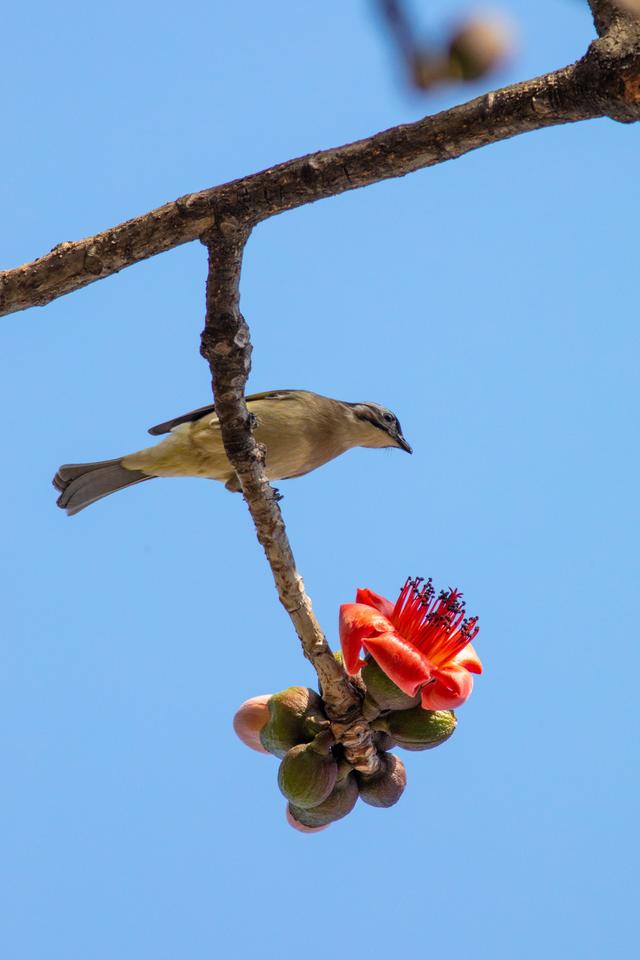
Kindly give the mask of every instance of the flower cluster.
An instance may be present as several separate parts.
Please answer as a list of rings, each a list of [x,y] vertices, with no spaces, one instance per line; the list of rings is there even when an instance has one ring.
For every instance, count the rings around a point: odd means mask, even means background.
[[[366,775],[350,766],[342,744],[337,741],[321,695],[306,687],[292,687],[275,694],[255,697],[241,705],[234,719],[235,732],[248,747],[280,758],[278,786],[288,801],[287,820],[294,828],[307,833],[316,832],[351,813],[358,799],[376,807],[390,807],[399,801],[407,782],[403,760],[388,752],[393,746],[412,751],[433,749],[451,737],[457,724],[453,709],[468,700],[473,684],[472,674],[482,673],[482,665],[471,643],[478,633],[477,617],[466,618],[461,592],[452,589],[436,594],[431,580],[408,579],[395,604],[369,589],[358,589],[355,602],[340,607],[340,637],[344,668],[355,677],[363,696],[362,710],[371,727],[379,759],[377,774]]]

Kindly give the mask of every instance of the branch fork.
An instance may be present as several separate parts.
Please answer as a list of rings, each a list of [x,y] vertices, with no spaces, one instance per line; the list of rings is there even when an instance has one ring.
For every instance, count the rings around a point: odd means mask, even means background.
[[[367,776],[377,773],[380,763],[372,729],[362,711],[362,695],[332,654],[315,615],[295,563],[275,492],[264,472],[264,452],[254,437],[244,392],[251,365],[250,330],[240,310],[239,285],[244,248],[253,226],[263,220],[299,206],[459,157],[470,151],[536,129],[605,116],[626,123],[640,120],[640,0],[588,0],[599,35],[579,62],[551,73],[501,89],[411,124],[400,125],[360,141],[292,160],[226,184],[190,194],[92,237],[59,244],[36,261],[0,273],[0,316],[46,303],[149,257],[199,238],[208,248],[209,264],[206,297],[206,319],[200,351],[209,363],[224,447],[236,473],[275,580],[278,595],[293,623],[304,652],[316,670],[334,735],[343,745],[349,764]]]

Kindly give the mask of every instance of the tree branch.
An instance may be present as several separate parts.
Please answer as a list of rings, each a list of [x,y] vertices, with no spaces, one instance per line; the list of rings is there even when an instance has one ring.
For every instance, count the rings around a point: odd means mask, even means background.
[[[301,577],[298,573],[275,492],[264,474],[264,454],[251,433],[251,420],[244,398],[244,390],[250,369],[251,348],[249,328],[240,311],[239,287],[243,250],[251,228],[234,219],[220,220],[204,238],[209,254],[205,326],[202,336],[201,352],[210,364],[216,406],[226,453],[237,473],[261,543],[271,568],[280,599],[292,620],[305,654],[316,670],[334,732],[344,746],[347,758],[354,767],[365,773],[376,773],[379,761],[371,730],[361,713],[361,699],[341,666],[336,660],[315,617]]]
[[[620,22],[640,16],[640,2],[636,0],[588,0],[592,13],[597,32],[601,36],[607,33]]]
[[[355,143],[298,158],[229,183],[186,196],[106,231],[80,241],[58,244],[50,253],[28,264],[0,273],[0,315],[47,303],[151,256],[202,236],[219,220],[235,220],[249,226],[296,207],[462,156],[470,151],[532,130],[606,115],[625,122],[640,119],[640,40],[632,29],[626,38],[611,45],[607,36],[594,43],[581,61],[567,68],[481,96],[469,102],[411,124],[397,126]]]
[[[576,65],[500,90],[412,124],[398,126],[358,142],[299,158],[227,184],[186,196],[100,234],[76,242],[60,244],[39,260],[0,274],[0,315],[43,304],[153,255],[200,237],[209,249],[206,322],[202,337],[202,354],[209,361],[225,450],[238,476],[260,540],[269,561],[280,599],[292,620],[306,655],[316,669],[333,728],[351,764],[364,773],[376,773],[379,763],[371,729],[361,713],[361,699],[327,645],[297,570],[276,497],[263,472],[263,453],[253,437],[244,395],[251,354],[249,330],[239,308],[239,285],[244,245],[255,223],[298,206],[456,158],[472,150],[536,129],[605,115],[625,123],[640,119],[640,22],[636,16],[614,14],[613,3],[590,1],[600,37]]]

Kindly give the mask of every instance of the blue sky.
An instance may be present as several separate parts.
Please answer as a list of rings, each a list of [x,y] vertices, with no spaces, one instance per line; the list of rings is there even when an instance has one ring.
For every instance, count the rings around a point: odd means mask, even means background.
[[[640,130],[604,120],[527,135],[433,169],[295,211],[260,225],[249,242],[241,298],[255,344],[251,389],[304,387],[349,400],[374,399],[396,410],[415,454],[356,450],[308,477],[278,485],[295,555],[330,643],[337,643],[337,609],[361,585],[392,596],[409,573],[460,587],[482,627],[476,644],[486,666],[452,740],[438,751],[404,755],[410,783],[400,804],[387,812],[364,806],[316,837],[301,836],[286,826],[274,759],[249,752],[233,737],[230,717],[245,697],[315,680],[277,599],[242,500],[203,480],[159,481],[128,490],[71,520],[55,508],[50,479],[60,462],[112,457],[144,446],[147,426],[209,401],[209,377],[197,349],[204,308],[205,251],[198,243],[182,247],[42,308],[4,319],[0,327],[4,427],[0,750],[3,765],[0,950],[9,960],[144,960],[297,956],[318,960],[337,948],[371,957],[411,954],[501,959],[625,956],[634,941],[637,795],[636,628],[638,477],[637,170]],[[174,198],[312,150],[340,144],[474,96],[485,84],[417,98],[404,89],[369,3],[181,3],[179,9],[115,1],[106,9],[73,2],[54,8],[37,0],[4,13],[1,265],[10,267]],[[569,0],[510,3],[520,31],[519,55],[493,81],[502,84],[564,65],[582,54],[593,34],[587,4]],[[422,25],[436,30],[470,4],[415,2]]]

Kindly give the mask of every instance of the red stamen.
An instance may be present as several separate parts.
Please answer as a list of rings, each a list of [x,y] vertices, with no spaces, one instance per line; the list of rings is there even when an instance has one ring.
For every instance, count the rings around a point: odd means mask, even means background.
[[[391,619],[399,635],[409,642],[437,666],[441,667],[448,663],[472,641],[479,631],[476,617],[465,620],[465,605],[460,592],[454,588],[441,592],[437,598],[430,578],[421,589],[422,578],[408,578],[399,595]]]

